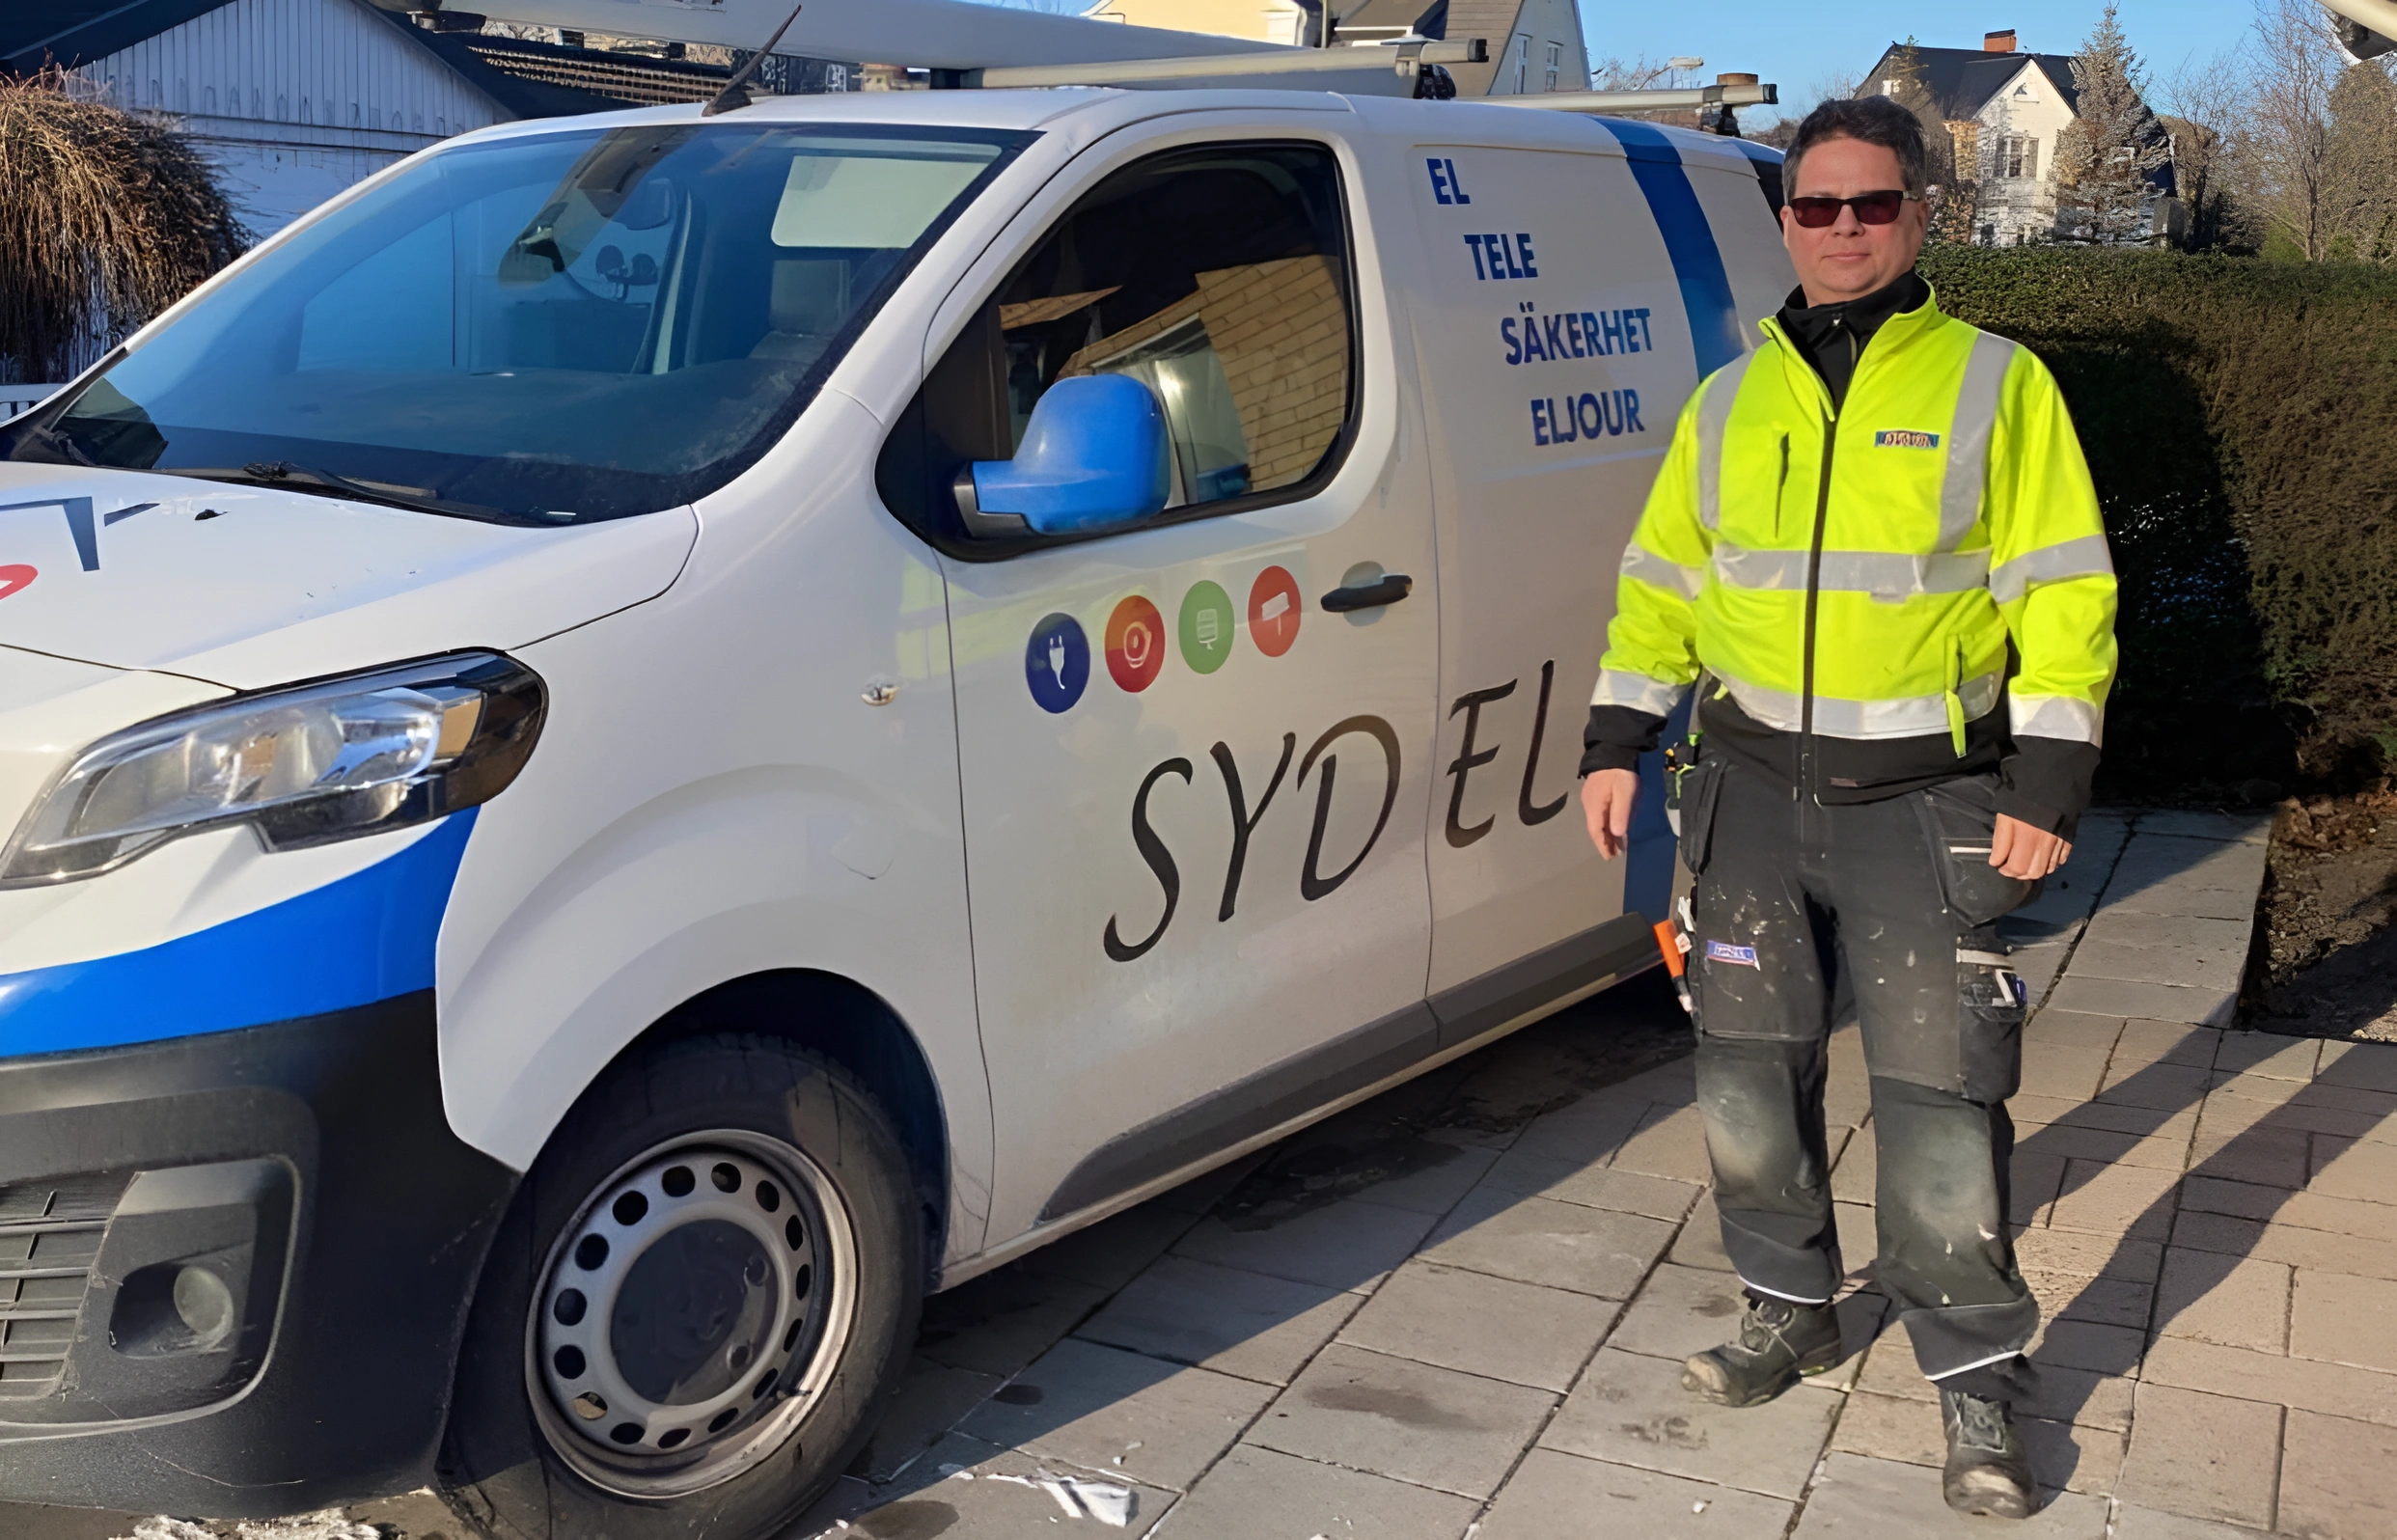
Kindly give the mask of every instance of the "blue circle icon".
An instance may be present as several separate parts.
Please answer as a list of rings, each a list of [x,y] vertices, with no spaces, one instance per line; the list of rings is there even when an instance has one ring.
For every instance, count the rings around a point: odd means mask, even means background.
[[[1071,616],[1054,612],[1041,619],[1033,629],[1027,646],[1025,665],[1029,688],[1035,701],[1047,712],[1062,713],[1073,707],[1084,692],[1090,674],[1090,650],[1085,631]]]

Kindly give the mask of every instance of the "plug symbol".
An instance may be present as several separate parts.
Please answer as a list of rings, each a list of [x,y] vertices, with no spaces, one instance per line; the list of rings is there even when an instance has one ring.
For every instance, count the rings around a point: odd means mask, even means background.
[[[1052,635],[1047,645],[1047,654],[1050,667],[1061,691],[1065,689],[1064,672],[1067,654],[1066,643],[1061,633]]]

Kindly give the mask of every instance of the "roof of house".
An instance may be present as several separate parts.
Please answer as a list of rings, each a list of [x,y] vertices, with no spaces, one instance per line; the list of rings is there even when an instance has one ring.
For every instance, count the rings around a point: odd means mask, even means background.
[[[2078,94],[2070,55],[2027,52],[1997,53],[1975,48],[1945,48],[1915,45],[1914,51],[1922,69],[1924,84],[1944,116],[1950,120],[1972,119],[1993,96],[2018,75],[2025,64],[2035,64],[2053,86],[2068,110],[2078,113]],[[1893,41],[1876,63],[1867,82],[1884,78],[1886,66],[1907,46]]]
[[[403,15],[365,0],[361,8],[383,19],[405,43],[427,51],[514,118],[537,118],[709,99],[731,72],[725,67],[459,32],[439,33],[420,28]],[[105,57],[215,11],[234,0],[0,0],[0,75],[25,75],[52,63],[70,68]]]

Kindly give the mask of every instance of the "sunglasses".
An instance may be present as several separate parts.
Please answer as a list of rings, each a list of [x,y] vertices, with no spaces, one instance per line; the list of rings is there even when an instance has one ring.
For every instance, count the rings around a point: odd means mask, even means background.
[[[1801,228],[1821,229],[1835,224],[1843,207],[1853,208],[1860,223],[1869,226],[1888,225],[1895,220],[1904,203],[1920,201],[1915,196],[1895,190],[1880,190],[1843,199],[1820,196],[1801,197],[1789,199],[1787,205]]]

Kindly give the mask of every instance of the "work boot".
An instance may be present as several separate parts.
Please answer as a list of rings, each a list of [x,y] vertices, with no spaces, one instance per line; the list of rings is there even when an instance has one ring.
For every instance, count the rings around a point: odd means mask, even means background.
[[[1948,1506],[1962,1514],[2021,1520],[2029,1517],[2036,1508],[2036,1488],[2006,1403],[1943,1389],[1940,1395],[1947,1440],[1947,1454],[1943,1474],[1943,1493]]]
[[[1832,1305],[1803,1305],[1776,1298],[1751,1295],[1736,1340],[1693,1356],[1685,1361],[1681,1385],[1711,1402],[1732,1407],[1749,1407],[1770,1401],[1805,1376],[1821,1373],[1841,1361],[1841,1330]]]

